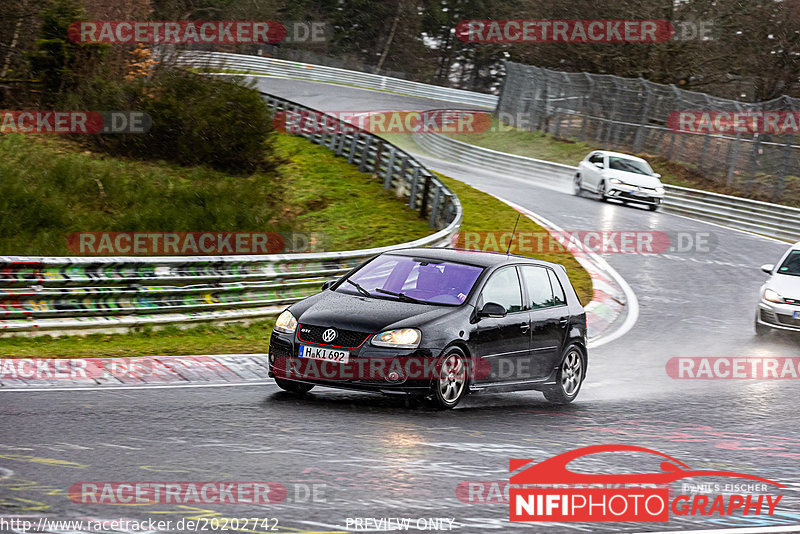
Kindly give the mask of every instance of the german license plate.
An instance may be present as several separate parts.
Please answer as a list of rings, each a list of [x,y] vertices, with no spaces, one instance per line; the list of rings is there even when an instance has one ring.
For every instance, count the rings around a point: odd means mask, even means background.
[[[341,363],[348,363],[349,357],[349,352],[340,350],[330,349],[319,347],[313,347],[301,345],[299,351],[299,357],[303,357],[312,359],[330,361]]]

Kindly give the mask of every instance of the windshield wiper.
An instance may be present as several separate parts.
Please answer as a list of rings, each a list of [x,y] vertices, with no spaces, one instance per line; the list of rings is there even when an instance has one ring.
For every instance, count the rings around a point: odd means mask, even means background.
[[[347,279],[344,281],[352,285],[363,295],[367,297],[372,297],[374,296],[357,283],[349,279]]]
[[[396,297],[400,300],[417,303],[426,304],[426,302],[422,300],[411,297],[402,293],[395,292],[379,288],[376,288],[376,291],[385,294],[391,295]]]

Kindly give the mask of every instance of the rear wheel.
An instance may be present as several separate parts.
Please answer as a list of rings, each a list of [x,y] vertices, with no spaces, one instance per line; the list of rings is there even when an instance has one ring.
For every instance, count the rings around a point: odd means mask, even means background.
[[[573,401],[577,396],[579,392],[583,381],[585,377],[585,363],[582,352],[578,346],[574,345],[570,345],[565,352],[565,355],[559,368],[556,377],[556,385],[543,391],[545,398],[552,403],[557,404],[567,404]]]
[[[275,381],[279,388],[291,393],[298,394],[304,394],[313,389],[314,385],[297,382],[283,379],[275,377]]]
[[[452,409],[467,395],[469,382],[467,374],[467,363],[464,355],[460,350],[453,348],[446,355],[442,357],[436,368],[438,377],[433,384],[432,399],[435,405],[441,409]]]
[[[657,204],[650,204],[648,207],[650,211],[657,211],[659,207],[659,205]]]

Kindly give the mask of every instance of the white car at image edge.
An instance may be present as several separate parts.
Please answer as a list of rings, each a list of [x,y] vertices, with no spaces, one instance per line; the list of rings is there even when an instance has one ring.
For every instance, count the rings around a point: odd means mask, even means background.
[[[771,276],[760,289],[760,300],[755,318],[755,330],[757,335],[762,335],[774,329],[800,332],[800,241],[787,251],[776,265],[764,265],[760,268]]]
[[[617,199],[624,203],[631,202],[646,204],[651,211],[656,211],[663,201],[665,190],[660,180],[660,174],[655,173],[644,159],[621,153],[600,150],[589,153],[580,163],[574,177],[574,193],[579,196],[584,190],[597,194],[604,201],[611,199]]]

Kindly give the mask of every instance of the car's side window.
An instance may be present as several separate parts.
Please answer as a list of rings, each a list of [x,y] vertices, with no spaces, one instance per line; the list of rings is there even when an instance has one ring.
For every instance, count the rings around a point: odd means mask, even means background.
[[[537,266],[526,265],[521,267],[522,275],[524,279],[527,291],[528,301],[527,305],[531,309],[539,309],[554,306],[555,302],[548,273],[546,268]]]
[[[514,267],[506,267],[492,274],[481,292],[480,306],[490,302],[499,304],[506,308],[508,313],[514,313],[522,310],[522,295],[519,277],[517,271]]]
[[[554,305],[558,306],[561,305],[566,305],[566,298],[564,290],[557,276],[553,270],[547,269],[548,274],[550,278],[551,285],[553,292],[554,301]]]
[[[604,159],[603,155],[601,154],[594,154],[590,157],[589,162],[594,164],[597,163],[603,163]]]

